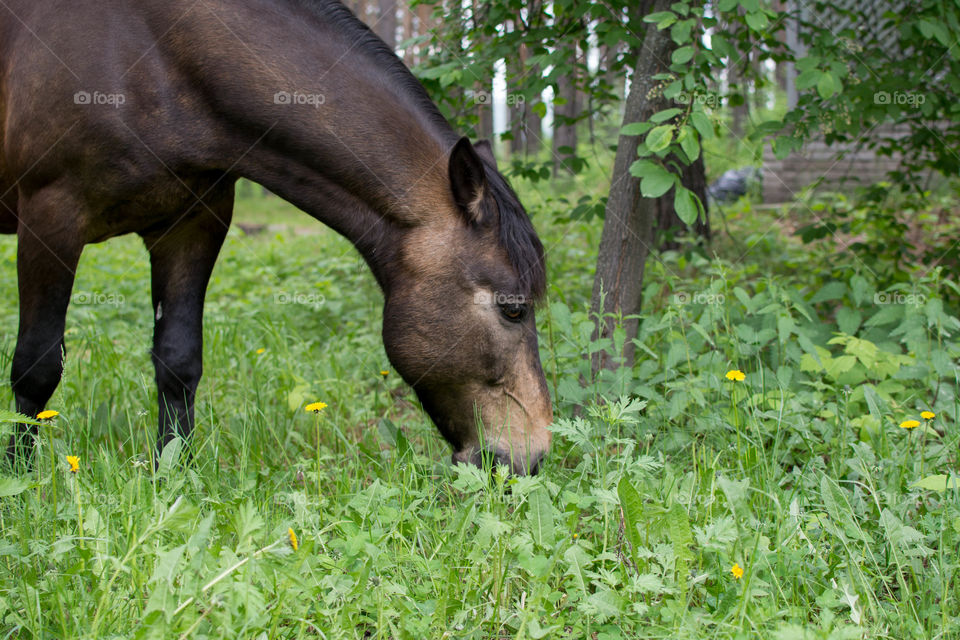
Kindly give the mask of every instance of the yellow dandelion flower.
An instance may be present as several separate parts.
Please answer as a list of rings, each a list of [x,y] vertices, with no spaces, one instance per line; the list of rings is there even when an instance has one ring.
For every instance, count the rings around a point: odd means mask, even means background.
[[[920,426],[920,422],[916,420],[906,420],[908,421],[901,422],[899,426],[904,429],[912,429]]]
[[[265,348],[258,348],[255,353],[258,355],[262,354],[265,352]]]
[[[45,410],[37,414],[37,419],[44,420],[52,418],[60,414],[59,412],[54,410]]]
[[[324,409],[328,406],[325,402],[315,402],[307,405],[306,404],[305,411],[310,412],[314,412],[318,413]]]
[[[936,417],[936,413],[929,411],[924,411],[919,415],[925,420],[930,420]]]
[[[742,371],[734,369],[736,370],[729,370],[725,375],[726,379],[736,382],[745,380],[745,375]]]
[[[288,528],[288,536],[289,542],[294,551],[297,551],[299,547],[299,544],[297,536],[295,532],[292,528]]]
[[[734,578],[738,580],[742,578],[744,572],[738,563],[735,563],[730,570]]]
[[[389,375],[389,370],[381,370],[380,373],[381,376],[385,378]]]
[[[79,470],[79,456],[66,456],[66,461],[70,466],[69,471],[72,473],[77,473]]]

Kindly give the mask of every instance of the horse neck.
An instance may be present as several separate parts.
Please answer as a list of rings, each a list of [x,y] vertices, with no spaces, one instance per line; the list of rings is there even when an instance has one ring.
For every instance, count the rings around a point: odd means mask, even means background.
[[[187,42],[174,42],[172,48],[192,52],[184,63],[196,78],[195,85],[215,114],[224,133],[215,152],[234,156],[225,159],[235,164],[231,172],[258,182],[351,239],[369,261],[393,229],[426,224],[451,202],[446,158],[457,137],[406,68],[336,2],[315,1],[317,9],[297,0],[223,0],[208,7],[217,17],[195,21],[177,34]]]

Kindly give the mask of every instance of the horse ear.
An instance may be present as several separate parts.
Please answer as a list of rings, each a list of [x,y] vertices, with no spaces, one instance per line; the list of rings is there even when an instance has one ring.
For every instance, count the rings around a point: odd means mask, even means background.
[[[486,181],[484,165],[477,151],[467,137],[461,137],[454,146],[451,152],[449,160],[449,172],[452,194],[455,202],[467,218],[472,221],[478,221],[481,215],[480,204],[486,189]]]
[[[498,168],[490,140],[485,139],[477,141],[474,145],[474,148],[481,157],[495,168]]]

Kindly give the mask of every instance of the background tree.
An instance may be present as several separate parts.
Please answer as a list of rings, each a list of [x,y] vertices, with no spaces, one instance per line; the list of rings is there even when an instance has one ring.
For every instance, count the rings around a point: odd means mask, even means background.
[[[644,263],[658,241],[666,248],[678,247],[676,228],[691,227],[708,237],[702,143],[732,116],[734,133],[758,142],[769,142],[779,158],[816,139],[831,143],[859,141],[883,154],[902,155],[902,168],[890,176],[897,186],[922,192],[930,171],[955,174],[960,167],[959,64],[955,44],[960,34],[957,5],[946,0],[922,0],[878,15],[876,28],[894,38],[897,46],[880,46],[865,36],[857,16],[842,3],[751,0],[608,2],[559,1],[547,5],[516,0],[490,0],[472,5],[485,18],[469,20],[434,3],[435,41],[464,43],[461,51],[439,46],[418,72],[448,116],[455,118],[469,111],[462,106],[490,84],[498,61],[509,60],[510,91],[521,94],[537,116],[547,112],[539,97],[546,88],[554,93],[551,157],[512,158],[511,172],[532,179],[547,179],[560,164],[576,174],[585,162],[576,122],[593,129],[593,123],[623,114],[608,198],[590,209],[602,208],[605,217],[592,304],[603,337],[621,317],[627,334],[621,352],[600,354],[593,360],[596,367],[631,363]],[[797,102],[782,117],[751,123],[757,107],[790,65],[796,69]],[[481,111],[464,119],[478,133],[489,133]],[[884,123],[896,126],[869,137],[862,135]],[[591,56],[603,61],[604,68],[590,68]],[[910,51],[911,64],[902,64],[902,51]]]

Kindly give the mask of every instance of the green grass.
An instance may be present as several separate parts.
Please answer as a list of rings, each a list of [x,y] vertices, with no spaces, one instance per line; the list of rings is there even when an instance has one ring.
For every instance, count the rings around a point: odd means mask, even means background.
[[[736,242],[720,234],[709,257],[692,250],[649,262],[636,366],[591,379],[583,355],[591,350],[588,302],[599,223],[548,223],[564,201],[522,188],[549,250],[551,293],[539,316],[542,357],[556,407],[555,449],[537,478],[489,478],[480,470],[448,465],[449,451],[397,375],[379,376],[389,366],[380,341],[381,300],[373,280],[348,242],[271,199],[243,198],[237,219],[317,227],[317,235],[231,232],[209,288],[205,319],[205,374],[198,395],[193,464],[181,467],[170,450],[156,473],[150,459],[156,427],[156,395],[148,352],[152,328],[146,253],[137,238],[118,238],[85,251],[68,320],[66,375],[49,406],[61,414],[41,428],[37,469],[25,476],[0,478],[0,637],[487,638],[947,638],[960,636],[960,489],[936,488],[936,474],[958,474],[957,311],[946,301],[957,289],[938,271],[890,286],[850,254],[778,236],[773,213],[744,210],[730,217]],[[15,242],[0,237],[0,370],[9,371],[16,326]],[[603,186],[588,176],[570,185],[571,201]],[[938,416],[914,431],[897,426],[927,408]],[[874,304],[887,288],[916,300],[919,304]],[[319,417],[301,409],[315,399],[330,405]],[[14,408],[9,386],[0,386],[0,408]],[[67,454],[80,456],[79,473],[68,473]],[[742,383],[724,379],[730,368],[746,372]],[[287,539],[291,527],[300,541],[295,552]]]

